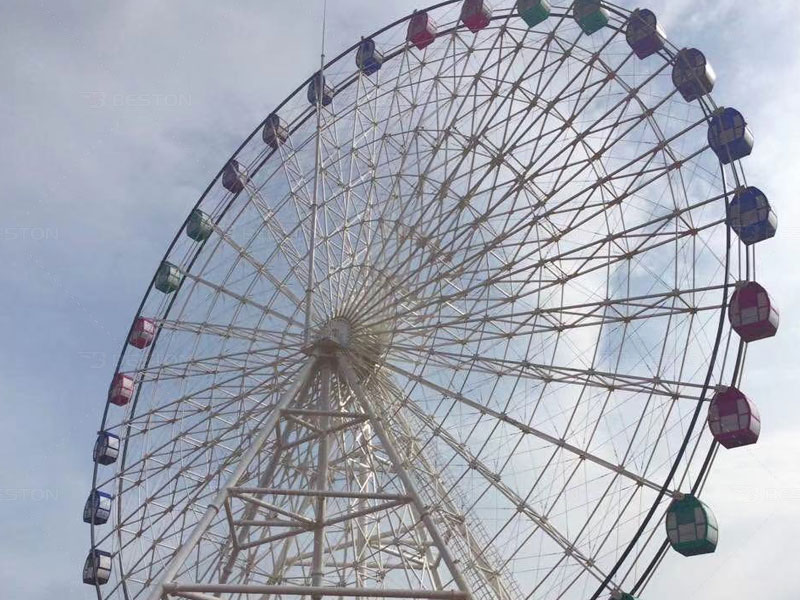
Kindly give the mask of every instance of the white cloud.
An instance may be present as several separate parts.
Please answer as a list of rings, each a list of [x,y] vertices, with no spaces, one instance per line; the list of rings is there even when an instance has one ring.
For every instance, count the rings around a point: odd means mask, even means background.
[[[79,517],[90,479],[90,447],[101,412],[102,396],[127,324],[169,239],[221,163],[265,113],[315,69],[318,59],[321,3],[259,2],[252,0],[233,4],[128,0],[87,9],[83,3],[66,0],[54,3],[6,2],[0,38],[0,55],[4,100],[0,110],[5,150],[0,170],[3,182],[2,299],[0,317],[5,343],[0,346],[1,455],[7,457],[2,476],[0,573],[7,597],[90,599],[94,593],[79,583],[79,570],[88,545],[88,534]],[[795,399],[798,331],[791,304],[800,294],[796,263],[800,238],[799,171],[796,167],[800,68],[796,47],[800,8],[788,0],[766,4],[659,0],[653,3],[675,44],[707,48],[719,76],[715,98],[745,111],[757,136],[755,154],[746,161],[749,181],[764,188],[780,214],[779,236],[759,250],[759,274],[782,309],[783,323],[777,339],[754,346],[748,354],[746,390],[760,406],[765,425],[759,445],[722,455],[704,495],[718,515],[723,530],[717,555],[689,561],[671,555],[645,594],[647,598],[795,597],[794,541],[800,536],[798,446],[799,407]],[[416,2],[375,3],[364,0],[329,1],[330,52],[416,7]]]

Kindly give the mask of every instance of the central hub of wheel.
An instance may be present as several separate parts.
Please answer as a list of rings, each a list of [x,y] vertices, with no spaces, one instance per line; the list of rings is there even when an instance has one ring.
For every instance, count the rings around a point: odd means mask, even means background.
[[[352,327],[349,321],[343,318],[338,317],[330,320],[323,327],[318,342],[322,344],[331,343],[347,350],[350,346],[352,331]]]
[[[311,352],[314,348],[322,356],[330,356],[342,351],[346,352],[360,378],[364,377],[373,372],[380,363],[388,349],[389,336],[380,330],[363,323],[352,317],[335,316],[319,326],[313,344],[307,350]]]

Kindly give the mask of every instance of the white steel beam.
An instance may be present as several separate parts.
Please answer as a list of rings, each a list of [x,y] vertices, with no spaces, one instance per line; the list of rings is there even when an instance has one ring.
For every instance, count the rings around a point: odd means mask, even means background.
[[[417,517],[423,522],[432,541],[436,545],[440,555],[459,589],[463,592],[466,598],[471,599],[471,595],[469,587],[453,558],[447,546],[430,515],[428,508],[424,505],[409,474],[406,469],[406,464],[395,448],[394,443],[383,424],[382,419],[375,411],[371,403],[362,389],[357,376],[346,355],[338,351],[337,356],[338,367],[361,406],[362,410],[370,417],[370,422],[382,444],[385,452],[392,462],[398,476],[404,485],[406,492],[412,499],[412,506],[415,510]]]
[[[308,381],[316,362],[315,358],[308,361],[291,386],[284,394],[279,402],[270,413],[253,442],[240,460],[228,479],[209,505],[200,521],[195,525],[190,536],[175,552],[148,596],[148,600],[160,600],[168,584],[170,584],[191,553],[198,544],[227,499],[230,490],[239,480],[245,472],[251,462],[262,448],[273,431],[281,415],[281,410],[289,404]]]

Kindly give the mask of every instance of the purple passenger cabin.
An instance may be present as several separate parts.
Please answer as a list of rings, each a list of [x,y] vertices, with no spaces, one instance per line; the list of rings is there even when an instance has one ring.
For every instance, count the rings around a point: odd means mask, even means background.
[[[311,105],[316,106],[318,102],[323,106],[327,106],[331,104],[333,100],[334,90],[327,84],[325,76],[321,72],[317,72],[313,77],[308,86],[307,91],[307,100]]]
[[[760,418],[756,407],[741,391],[734,387],[722,387],[715,394],[711,401],[707,417],[709,428],[715,440],[726,448],[733,448],[755,443],[758,439],[761,426]]]
[[[276,149],[284,143],[288,139],[289,133],[285,122],[276,113],[272,113],[266,118],[262,132],[262,138],[265,143],[272,148]]]
[[[714,86],[716,76],[713,69],[703,53],[695,48],[681,49],[676,55],[672,73],[672,82],[687,102],[695,100],[711,92]]]
[[[663,49],[666,41],[666,35],[662,27],[658,24],[656,16],[653,12],[647,9],[635,9],[631,15],[626,26],[626,41],[639,59],[643,59],[658,52]]]
[[[237,194],[243,190],[248,179],[248,174],[244,167],[235,159],[231,159],[225,167],[223,171],[222,180],[222,184],[225,189],[232,193]]]
[[[83,521],[90,524],[101,525],[106,523],[110,516],[112,505],[112,496],[104,492],[97,490],[93,490],[89,495],[84,506],[83,517]]]
[[[102,550],[94,549],[89,552],[84,564],[83,573],[83,583],[90,585],[104,585],[110,578],[112,566],[111,554]]]
[[[120,437],[107,431],[102,431],[98,433],[93,449],[93,458],[94,462],[103,465],[113,464],[117,460],[120,449]]]

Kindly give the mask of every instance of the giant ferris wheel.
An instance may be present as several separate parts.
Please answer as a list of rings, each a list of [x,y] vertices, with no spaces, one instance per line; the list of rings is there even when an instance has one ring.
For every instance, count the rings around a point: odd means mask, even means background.
[[[761,429],[758,411],[743,391],[742,370],[747,343],[775,334],[778,313],[756,276],[755,247],[775,233],[776,218],[763,191],[747,183],[742,165],[754,139],[741,113],[711,100],[715,74],[701,50],[672,46],[653,12],[587,0],[573,2],[449,0],[401,19],[360,40],[312,74],[247,137],[207,189],[169,247],[138,310],[112,381],[94,451],[94,475],[83,518],[91,525],[91,546],[82,575],[102,599],[406,598],[467,600],[638,597],[669,547],[687,556],[715,551],[719,525],[699,496],[717,449],[754,443]]]

